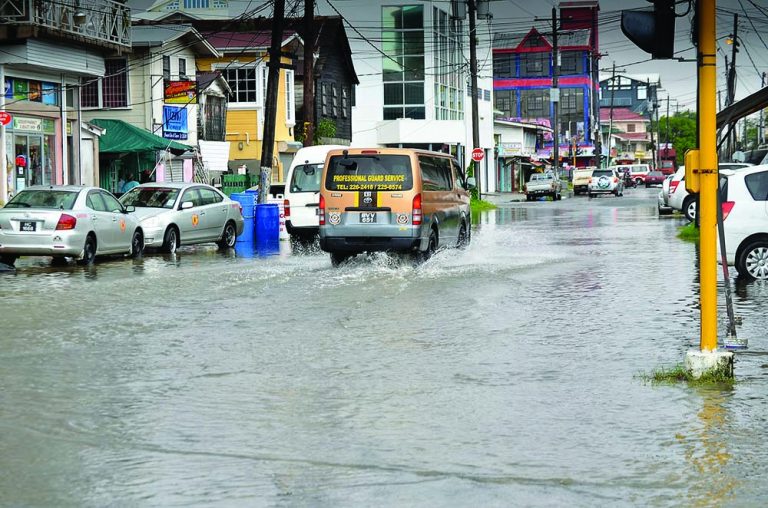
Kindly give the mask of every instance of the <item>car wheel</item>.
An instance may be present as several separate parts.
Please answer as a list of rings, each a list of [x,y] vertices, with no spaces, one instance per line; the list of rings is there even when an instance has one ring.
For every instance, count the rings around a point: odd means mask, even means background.
[[[144,247],[144,240],[142,232],[140,230],[136,230],[133,235],[131,245],[131,258],[139,258],[143,255]]]
[[[689,222],[693,222],[696,217],[696,203],[697,201],[696,196],[689,196],[685,198],[682,209],[686,218]]]
[[[457,247],[462,248],[466,247],[469,243],[469,237],[467,233],[467,229],[466,224],[462,221],[458,235]]]
[[[18,258],[18,256],[10,255],[2,255],[4,256],[0,256],[0,263],[13,267],[15,263]]]
[[[337,267],[340,265],[352,256],[351,254],[336,252],[331,252],[330,254],[331,262],[333,267]]]
[[[739,273],[749,279],[762,280],[768,280],[768,240],[764,239],[759,239],[751,242],[744,248],[736,262],[736,268]]]
[[[162,245],[161,250],[166,253],[175,253],[179,245],[179,240],[178,233],[175,227],[169,226],[164,235],[164,240]]]
[[[556,196],[556,200],[558,201],[562,200],[562,195],[559,193],[557,193]]]
[[[438,242],[438,238],[437,234],[433,228],[430,233],[428,244],[426,250],[420,253],[420,257],[422,261],[426,261],[432,257],[437,250]]]
[[[635,180],[635,186],[640,186],[643,182],[643,180],[639,178],[638,178],[636,179]]]
[[[591,192],[588,192],[587,194],[589,199],[592,199],[593,195]]]
[[[672,213],[670,209],[666,209],[659,206],[657,206],[659,216],[660,215],[669,215]]]
[[[221,240],[217,243],[220,249],[224,249],[233,248],[236,242],[236,231],[234,223],[230,221],[224,227]]]
[[[97,243],[96,238],[93,234],[89,234],[86,239],[83,250],[83,254],[81,258],[76,262],[81,265],[91,265],[95,260],[97,247]]]

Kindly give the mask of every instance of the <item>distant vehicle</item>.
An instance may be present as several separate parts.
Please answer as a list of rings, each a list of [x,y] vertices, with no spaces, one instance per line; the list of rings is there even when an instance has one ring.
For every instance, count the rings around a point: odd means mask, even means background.
[[[572,177],[573,190],[575,195],[582,194],[586,194],[588,186],[589,180],[595,168],[593,167],[589,167],[587,168],[581,168],[573,170],[573,179]]]
[[[658,195],[657,203],[658,211],[659,215],[668,215],[673,213],[673,210],[669,203],[670,183],[674,175],[667,176],[662,184],[662,188]]]
[[[134,258],[142,255],[144,247],[144,233],[132,206],[125,207],[110,193],[100,188],[76,186],[31,186],[16,194],[0,211],[0,262],[12,266],[19,256],[52,256],[55,260],[73,256],[80,264],[92,264],[96,256],[110,254],[131,254]]]
[[[759,165],[720,175],[724,233],[726,248],[726,263],[735,266],[740,275],[748,279],[768,280],[768,165]],[[720,247],[718,241],[718,252]]]
[[[296,153],[291,164],[286,177],[287,183],[284,194],[284,200],[286,220],[286,229],[292,239],[304,242],[311,241],[317,236],[319,231],[318,210],[322,172],[327,154],[331,150],[348,148],[341,145],[317,145],[299,149]]]
[[[120,198],[122,205],[135,207],[135,214],[141,221],[147,247],[158,248],[165,252],[174,253],[180,245],[216,242],[220,248],[234,247],[238,235],[242,234],[244,225],[240,204],[230,199],[212,186],[194,183],[146,183],[133,188]]]
[[[653,185],[662,185],[666,177],[667,176],[660,171],[651,171],[645,176],[644,181],[645,187],[648,188]]]
[[[557,174],[550,171],[543,173],[533,173],[525,187],[526,200],[530,201],[543,196],[550,196],[554,200],[560,200],[562,197],[562,182]]]
[[[624,182],[615,169],[611,168],[595,169],[588,185],[588,195],[590,198],[598,194],[613,194],[616,196],[623,196],[624,186]]]
[[[645,182],[644,181],[646,176],[650,171],[650,166],[647,164],[631,164],[630,167],[630,177],[637,187],[638,186]]]
[[[670,183],[670,187],[668,203],[675,210],[681,211],[689,222],[695,220],[696,210],[696,206],[698,199],[698,195],[694,194],[690,195],[685,187],[685,166],[681,166],[677,171]],[[748,163],[719,163],[718,170],[738,170],[753,166]]]
[[[672,160],[662,160],[660,164],[659,170],[665,175],[672,175],[676,172],[675,162]]]
[[[335,267],[351,256],[364,252],[389,251],[415,254],[417,258],[428,259],[439,247],[463,247],[470,242],[472,224],[469,189],[474,186],[474,178],[467,178],[457,160],[447,153],[411,149],[389,148],[330,150],[323,170],[319,206],[319,242],[321,249],[330,253],[332,263]]]

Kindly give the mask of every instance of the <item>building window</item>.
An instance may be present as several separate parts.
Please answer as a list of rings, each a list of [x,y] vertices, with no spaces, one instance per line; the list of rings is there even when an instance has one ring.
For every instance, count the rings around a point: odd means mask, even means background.
[[[433,6],[432,27],[435,79],[434,97],[435,109],[435,118],[439,120],[463,120],[463,108],[464,82],[461,72],[457,72],[463,65],[463,57],[461,51],[461,43],[459,36],[461,29],[460,21],[451,20],[448,14]]]
[[[494,107],[500,114],[503,117],[509,118],[518,116],[517,111],[517,90],[496,90],[494,93]]]
[[[521,106],[521,116],[524,118],[549,118],[550,114],[549,105],[549,89],[525,89],[520,90]]]
[[[561,122],[562,132],[569,131],[573,133],[579,130],[578,126],[581,125],[581,130],[583,130],[583,125],[585,121],[584,114],[585,114],[584,103],[584,89],[580,88],[561,88],[559,106],[559,121]]]
[[[179,77],[179,80],[184,80],[188,79],[186,71],[186,60],[183,58],[179,58],[178,65],[179,65],[179,69],[178,73]]]
[[[332,102],[332,106],[331,113],[334,118],[339,116],[340,102],[339,97],[338,86],[334,83],[329,85],[331,92]]]
[[[520,71],[521,77],[538,77],[549,76],[549,65],[550,57],[549,53],[525,53],[520,55],[521,60]]]
[[[341,118],[348,118],[349,102],[349,96],[348,87],[342,85],[342,95],[341,102],[342,100],[341,111]]]
[[[128,72],[126,59],[107,59],[105,62],[105,76],[96,80],[91,78],[82,80],[83,86],[81,92],[82,107],[87,108],[123,108],[128,106]]]
[[[260,69],[252,65],[252,67],[245,67],[227,68],[222,70],[222,74],[226,80],[231,90],[231,94],[229,98],[230,102],[235,103],[249,103],[255,105],[258,101],[258,86],[257,73]]]
[[[286,123],[291,124],[295,124],[295,107],[294,84],[294,70],[285,70],[285,86],[286,108]]]
[[[184,0],[184,9],[209,9],[209,0]]]
[[[514,54],[506,53],[494,54],[493,59],[493,76],[499,78],[506,78],[515,77],[515,58]]]
[[[170,56],[164,56],[162,57],[163,69],[163,79],[167,81],[171,80],[171,65]]]
[[[100,107],[100,79],[96,78],[88,78],[81,81],[81,106],[84,108],[96,108]]]
[[[627,124],[627,131],[628,133],[632,133],[636,132],[636,128],[635,124],[629,123],[631,124]]]
[[[560,56],[560,75],[571,74],[581,74],[584,72],[583,59],[583,53],[579,51],[563,51]]]
[[[637,87],[637,99],[640,100],[646,100],[647,98],[647,87],[644,85],[642,85]]]
[[[384,100],[383,116],[385,120],[404,118],[425,119],[424,94],[424,46],[423,5],[405,5],[407,6],[382,7],[382,46],[384,54],[383,59]]]

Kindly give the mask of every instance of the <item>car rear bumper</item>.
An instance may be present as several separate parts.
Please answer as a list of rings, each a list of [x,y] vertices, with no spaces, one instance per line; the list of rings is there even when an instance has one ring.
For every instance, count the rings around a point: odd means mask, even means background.
[[[19,256],[63,256],[78,257],[82,255],[86,233],[75,231],[53,231],[39,234],[0,232],[0,254],[7,254]]]
[[[319,225],[310,226],[299,225],[301,226],[294,225],[292,220],[286,220],[286,228],[288,233],[293,236],[309,237],[310,236],[317,236],[319,232]]]
[[[541,196],[550,195],[554,193],[555,193],[555,189],[535,189],[533,190],[527,190],[526,193],[528,195]]]
[[[376,251],[384,251],[409,252],[421,249],[421,239],[417,238],[368,237],[320,237],[320,248],[327,252],[339,252],[354,253]]]

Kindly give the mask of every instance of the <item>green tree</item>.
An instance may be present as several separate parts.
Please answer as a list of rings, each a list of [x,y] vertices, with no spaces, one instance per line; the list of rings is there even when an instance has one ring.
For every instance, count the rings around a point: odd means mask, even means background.
[[[696,135],[697,129],[696,123],[697,119],[696,113],[691,111],[684,111],[676,113],[670,117],[663,116],[659,119],[660,133],[662,142],[671,142],[675,149],[677,154],[677,161],[678,165],[684,164],[684,155],[687,150],[696,147],[697,141]],[[667,123],[669,123],[669,139],[667,139]]]

